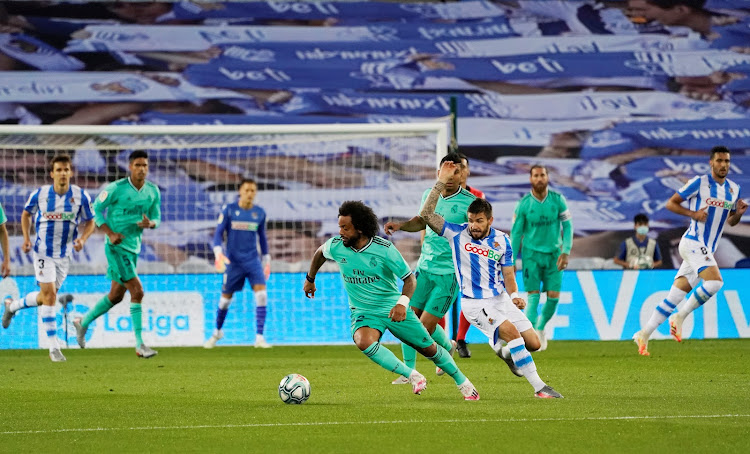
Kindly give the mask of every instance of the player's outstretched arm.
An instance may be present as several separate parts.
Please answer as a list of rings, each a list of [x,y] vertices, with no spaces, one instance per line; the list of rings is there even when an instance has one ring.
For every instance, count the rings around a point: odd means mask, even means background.
[[[445,188],[447,183],[453,175],[459,171],[458,166],[451,161],[444,161],[441,166],[438,173],[438,180],[433,187],[427,197],[420,212],[420,216],[427,225],[434,231],[439,234],[442,232],[445,221],[443,217],[434,212],[440,195]]]
[[[402,294],[399,298],[397,304],[393,306],[389,313],[389,318],[395,322],[400,322],[405,320],[410,300],[416,288],[416,278],[413,274],[409,274],[404,280],[404,284],[402,290]]]
[[[306,276],[303,288],[306,298],[314,298],[316,290],[317,290],[314,282],[317,273],[320,268],[325,263],[326,259],[323,253],[324,245],[321,245],[316,251],[311,261],[309,271]]]
[[[384,226],[384,230],[387,235],[392,235],[396,231],[400,230],[408,232],[416,232],[424,230],[426,228],[426,224],[420,216],[415,216],[409,220],[402,223],[395,222],[391,221],[387,222]]]

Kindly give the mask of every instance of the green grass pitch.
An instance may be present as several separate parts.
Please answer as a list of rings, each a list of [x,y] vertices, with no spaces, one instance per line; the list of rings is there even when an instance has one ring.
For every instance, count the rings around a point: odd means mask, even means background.
[[[549,351],[533,354],[541,376],[566,397],[560,400],[535,399],[527,380],[515,377],[484,343],[471,345],[473,357],[456,361],[480,392],[481,401],[465,403],[449,376],[435,377],[433,364],[420,357],[416,366],[428,379],[428,387],[421,396],[412,395],[409,385],[390,385],[394,376],[367,360],[354,346],[319,346],[275,347],[266,351],[243,347],[203,348],[162,348],[157,358],[139,360],[131,349],[66,350],[67,363],[51,363],[43,351],[0,351],[0,452],[413,452],[502,452],[506,450],[533,453],[576,452],[699,452],[748,452],[750,425],[750,340],[723,340],[651,341],[652,357],[638,357],[633,342],[551,342]],[[293,372],[304,374],[312,383],[311,399],[303,405],[285,405],[278,399],[277,386],[282,377]]]

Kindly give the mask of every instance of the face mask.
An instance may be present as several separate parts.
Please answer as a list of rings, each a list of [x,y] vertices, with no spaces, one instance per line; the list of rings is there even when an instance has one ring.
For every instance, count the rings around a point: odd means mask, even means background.
[[[640,235],[646,235],[649,231],[649,227],[647,226],[638,226],[636,229],[636,233]]]

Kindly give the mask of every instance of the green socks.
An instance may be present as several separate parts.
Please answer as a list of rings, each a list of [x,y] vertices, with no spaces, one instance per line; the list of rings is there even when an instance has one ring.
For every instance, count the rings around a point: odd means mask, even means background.
[[[85,329],[89,326],[91,322],[105,313],[111,309],[113,305],[109,300],[107,294],[101,299],[99,300],[93,308],[86,313],[82,320],[81,324]]]
[[[403,357],[403,361],[408,368],[415,369],[417,353],[415,349],[403,342],[401,345]]]
[[[451,341],[444,329],[439,325],[437,325],[434,332],[431,335],[432,338],[438,345],[443,347],[446,351],[450,351],[452,347]],[[410,368],[415,369],[417,353],[415,349],[404,343],[401,344],[404,362]]]
[[[559,300],[559,298],[550,298],[548,297],[542,309],[541,316],[537,324],[535,324],[537,330],[543,330],[548,322],[552,317],[555,313]]]
[[[451,341],[444,329],[440,325],[436,325],[435,331],[431,335],[432,339],[439,345],[443,347],[446,351],[450,351],[452,347]]]
[[[143,343],[142,336],[142,309],[140,303],[130,303],[130,310],[132,322],[133,329],[135,336],[136,343],[136,347],[140,347]]]
[[[540,293],[528,293],[528,302],[527,307],[525,313],[527,317],[533,326],[535,326],[538,314],[538,306],[540,298]]]
[[[362,352],[374,362],[385,369],[408,378],[414,368],[409,367],[398,359],[390,350],[384,347],[383,348],[379,342],[375,342]]]
[[[467,379],[465,375],[459,370],[455,362],[445,349],[438,345],[437,346],[437,352],[434,356],[429,358],[437,366],[441,368],[446,373],[452,377],[457,385],[463,384]]]

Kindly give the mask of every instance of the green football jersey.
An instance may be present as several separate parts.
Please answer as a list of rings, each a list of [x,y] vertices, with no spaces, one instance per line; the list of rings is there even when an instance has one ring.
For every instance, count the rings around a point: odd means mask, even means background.
[[[448,240],[434,232],[431,228],[427,227],[424,241],[422,245],[421,252],[417,267],[433,274],[443,275],[455,273],[451,249]],[[435,212],[451,223],[462,224],[468,221],[467,212],[469,205],[477,198],[472,193],[462,187],[459,191],[447,197],[440,196],[436,206]],[[423,193],[420,209],[421,210],[432,188]]]
[[[6,221],[7,223],[7,217],[1,204],[0,205],[0,225],[5,223]]]
[[[112,231],[123,234],[124,238],[117,247],[138,254],[141,249],[142,229],[136,224],[142,220],[144,214],[159,227],[161,221],[160,194],[159,187],[147,180],[144,185],[139,191],[131,183],[129,178],[124,178],[111,183],[97,196],[93,206],[95,214],[95,221],[97,228],[106,222]],[[110,244],[108,236],[106,240]]]
[[[345,246],[340,236],[335,236],[326,241],[323,250],[324,258],[337,261],[348,297],[350,309],[354,312],[365,312],[386,317],[401,295],[397,280],[407,278],[411,272],[409,266],[394,245],[389,241],[379,237],[372,238],[368,244],[359,250]]]
[[[526,194],[518,203],[515,210],[511,233],[512,249],[517,254],[521,245],[523,250],[527,250],[545,253],[559,252],[562,245],[562,253],[569,254],[572,244],[572,228],[565,229],[565,239],[561,239],[561,229],[566,221],[570,225],[571,215],[568,209],[565,197],[561,194],[548,189],[548,193],[544,200],[540,201],[530,193]]]

